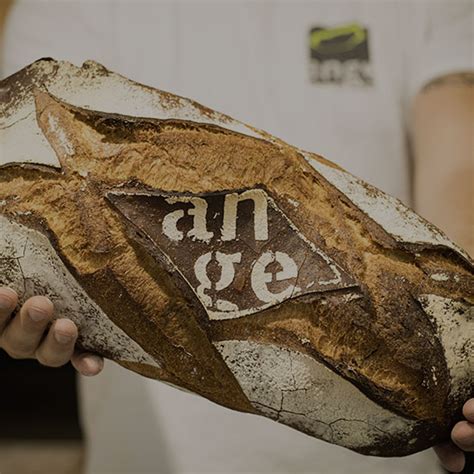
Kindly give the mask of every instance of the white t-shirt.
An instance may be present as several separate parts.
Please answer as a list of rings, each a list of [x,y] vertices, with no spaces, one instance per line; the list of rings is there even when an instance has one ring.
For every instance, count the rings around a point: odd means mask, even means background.
[[[135,80],[191,98],[265,130],[297,146],[324,155],[364,179],[409,203],[409,162],[407,148],[407,109],[413,97],[425,81],[445,73],[472,69],[472,29],[473,7],[470,1],[281,1],[84,1],[58,1],[20,0],[13,6],[5,32],[2,77],[41,57],[50,56],[79,64],[90,58]],[[368,458],[314,439],[264,418],[232,412],[208,401],[136,375],[109,362],[102,376],[82,381],[84,425],[88,444],[88,473],[304,473],[440,473],[431,451],[400,459]]]

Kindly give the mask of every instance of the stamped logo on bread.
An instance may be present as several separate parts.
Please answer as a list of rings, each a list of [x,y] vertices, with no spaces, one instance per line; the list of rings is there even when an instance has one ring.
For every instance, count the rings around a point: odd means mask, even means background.
[[[327,255],[304,237],[263,188],[195,195],[154,192],[110,192],[108,198],[127,220],[131,222],[156,245],[191,288],[211,319],[229,319],[251,314],[281,303],[288,299],[321,292],[354,286],[354,280]]]

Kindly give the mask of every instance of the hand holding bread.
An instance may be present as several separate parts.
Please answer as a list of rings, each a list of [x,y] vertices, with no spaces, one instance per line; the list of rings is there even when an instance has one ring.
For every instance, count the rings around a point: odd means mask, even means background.
[[[43,365],[50,367],[59,367],[71,361],[74,367],[83,375],[89,376],[98,374],[104,365],[100,357],[86,353],[79,353],[74,351],[78,331],[76,325],[70,320],[65,318],[57,319],[51,324],[54,317],[54,310],[52,302],[44,296],[33,296],[27,300],[18,311],[14,314],[17,308],[18,294],[9,288],[0,288],[0,348],[6,351],[9,356],[18,359],[36,359]]]

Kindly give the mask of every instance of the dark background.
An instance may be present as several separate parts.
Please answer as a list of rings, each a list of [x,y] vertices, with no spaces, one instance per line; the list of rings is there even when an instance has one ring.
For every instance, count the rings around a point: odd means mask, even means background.
[[[76,373],[70,364],[60,368],[50,368],[44,367],[34,360],[13,360],[4,351],[0,349],[0,371],[1,375],[0,394],[0,439],[50,439],[73,440],[82,438],[78,415],[76,388]]]

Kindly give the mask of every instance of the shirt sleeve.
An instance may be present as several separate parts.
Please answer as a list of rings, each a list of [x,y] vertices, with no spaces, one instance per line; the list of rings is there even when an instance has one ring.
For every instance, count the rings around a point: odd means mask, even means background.
[[[406,44],[408,59],[410,65],[408,77],[408,92],[410,97],[414,97],[425,84],[438,77],[452,73],[470,71],[474,69],[473,47],[474,35],[474,3],[470,0],[439,0],[422,2],[420,14],[414,26],[416,30],[411,37],[416,44]]]

